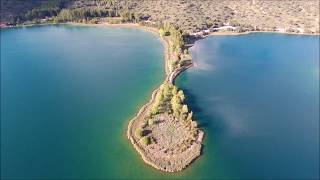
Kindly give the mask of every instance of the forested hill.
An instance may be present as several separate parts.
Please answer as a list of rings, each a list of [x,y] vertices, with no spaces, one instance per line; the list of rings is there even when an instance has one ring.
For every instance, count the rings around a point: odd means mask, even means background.
[[[64,2],[68,2],[71,0],[1,0],[1,13],[0,11],[1,18],[1,22],[9,22],[13,23],[17,20],[19,16],[24,16],[28,11],[33,9],[36,8],[53,8],[58,7],[64,4]]]
[[[75,21],[88,21],[94,18],[109,17],[119,17],[126,21],[146,20],[153,23],[159,23],[168,22],[185,33],[193,33],[212,28],[217,28],[223,26],[227,26],[238,27],[237,31],[250,31],[254,30],[261,31],[283,31],[292,32],[319,33],[319,0],[219,0],[121,0],[1,0],[1,21],[14,24],[29,21],[37,22],[41,19],[57,16],[62,13],[62,20]],[[70,11],[62,11],[67,8]]]

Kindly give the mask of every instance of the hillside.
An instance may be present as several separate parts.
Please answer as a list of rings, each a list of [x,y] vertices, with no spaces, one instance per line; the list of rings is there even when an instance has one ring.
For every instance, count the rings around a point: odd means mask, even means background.
[[[238,32],[257,30],[260,31],[278,31],[302,33],[319,33],[319,0],[283,0],[279,1],[261,0],[205,0],[201,1],[195,0],[129,0],[48,0],[41,1],[33,0],[28,1],[18,0],[1,0],[1,17],[2,22],[8,21],[14,17],[25,13],[33,8],[50,4],[50,6],[61,6],[58,8],[67,8],[71,9],[82,8],[90,8],[94,7],[116,10],[126,9],[133,13],[139,14],[142,17],[149,17],[148,22],[158,23],[169,22],[180,29],[185,33],[192,33],[228,25],[236,27]]]

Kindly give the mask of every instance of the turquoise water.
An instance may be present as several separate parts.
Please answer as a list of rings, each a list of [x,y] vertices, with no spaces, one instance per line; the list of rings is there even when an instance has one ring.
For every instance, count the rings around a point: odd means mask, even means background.
[[[126,139],[126,130],[128,121],[149,98],[153,89],[161,83],[164,77],[163,58],[163,47],[155,35],[139,30],[118,28],[86,27],[63,25],[9,29],[1,30],[1,178],[64,178],[116,178],[140,177],[136,172],[140,169],[144,170],[145,166]]]
[[[319,57],[317,37],[299,36],[290,36],[271,34],[254,34],[242,36],[212,37],[199,41],[191,50],[196,66],[181,74],[176,82],[186,91],[188,100],[200,125],[205,131],[204,154],[185,170],[179,173],[163,173],[145,165],[126,138],[126,129],[129,120],[149,98],[153,89],[161,83],[164,77],[163,56],[163,48],[157,37],[149,33],[133,29],[60,25],[23,28],[6,29],[1,31],[1,178],[42,179],[95,179],[136,178],[140,179],[179,178],[258,178],[302,178],[318,176],[319,126]]]
[[[200,125],[206,131],[204,154],[196,167],[192,168],[192,176],[204,178],[291,178],[305,179],[310,178],[319,178],[319,36],[301,36],[270,34],[251,34],[238,36],[221,36],[209,37],[196,43],[190,50],[194,59],[195,66],[182,74],[177,80],[178,86],[185,90],[186,97],[198,120]]]

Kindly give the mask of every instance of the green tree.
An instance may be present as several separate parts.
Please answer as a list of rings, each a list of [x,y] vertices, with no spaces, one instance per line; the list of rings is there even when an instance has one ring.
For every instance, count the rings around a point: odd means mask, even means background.
[[[156,103],[152,106],[151,111],[152,116],[153,115],[156,115],[159,111],[159,105],[160,104]]]
[[[151,126],[154,124],[154,120],[153,119],[149,119],[148,121],[148,125]]]
[[[167,83],[165,83],[162,85],[163,95],[166,99],[169,95],[170,91],[170,85]]]
[[[189,112],[187,117],[187,121],[192,121],[193,112],[191,112],[193,111]]]
[[[179,97],[176,95],[174,95],[171,100],[171,105],[173,112],[176,117],[178,117],[180,114],[181,105]]]
[[[178,95],[182,103],[183,101],[184,103],[185,97],[185,96],[182,90],[179,90]]]
[[[159,33],[161,37],[165,36],[165,32],[163,28],[160,28],[159,31]]]
[[[146,136],[145,136],[141,138],[140,141],[141,144],[146,146],[150,144],[151,144],[151,140],[150,137]]]
[[[188,106],[187,105],[183,105],[182,108],[181,112],[185,114],[186,113],[188,113]]]
[[[177,92],[177,87],[175,86],[173,86],[172,93],[174,95],[176,95],[178,91]]]
[[[155,98],[155,102],[160,103],[163,99],[163,94],[161,90],[159,90]]]
[[[135,136],[140,139],[143,135],[143,133],[142,129],[138,128],[135,130]]]

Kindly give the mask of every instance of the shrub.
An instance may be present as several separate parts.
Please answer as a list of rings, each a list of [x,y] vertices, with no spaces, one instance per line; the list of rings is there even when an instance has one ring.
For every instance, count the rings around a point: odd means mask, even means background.
[[[144,138],[143,136],[140,140],[140,143],[143,145],[147,146],[147,145],[151,144],[151,142],[150,137],[146,136]]]
[[[183,105],[182,108],[182,113],[188,113],[188,106],[187,105]]]
[[[165,36],[165,32],[163,28],[160,28],[159,31],[159,33],[161,37]]]
[[[185,98],[185,96],[182,90],[179,90],[178,95],[180,98],[181,102],[184,102]]]
[[[193,112],[191,111],[189,114],[188,112],[187,121],[192,121]]]
[[[168,83],[164,83],[161,87],[163,91],[163,96],[166,97],[169,95],[170,91],[170,85]]]
[[[176,66],[177,64],[177,61],[171,60],[171,63],[170,63],[173,70]]]
[[[172,94],[175,95],[176,95],[178,91],[177,90],[176,86],[174,86],[172,90]]]
[[[159,103],[155,103],[151,109],[151,113],[152,115],[156,115],[159,111]]]
[[[136,128],[135,135],[136,137],[140,139],[143,135],[143,133],[142,129],[138,128],[137,130]]]
[[[154,120],[153,119],[149,119],[148,122],[149,127],[150,126],[154,124]]]

